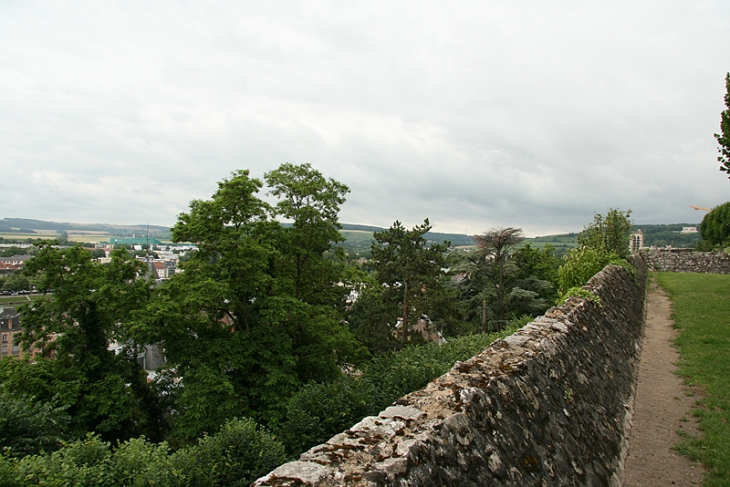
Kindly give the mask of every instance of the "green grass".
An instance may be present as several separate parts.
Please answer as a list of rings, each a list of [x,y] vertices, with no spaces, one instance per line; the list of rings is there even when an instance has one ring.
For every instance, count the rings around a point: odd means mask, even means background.
[[[538,237],[528,238],[524,240],[523,245],[530,244],[530,246],[542,250],[547,244],[557,248],[566,248],[571,249],[577,247],[577,234],[571,234],[569,235],[551,235]]]
[[[710,474],[703,484],[710,487],[730,486],[730,275],[678,273],[658,273],[658,282],[668,293],[673,302],[674,316],[680,335],[675,342],[680,352],[680,374],[689,385],[700,386],[705,392],[693,412],[699,420],[703,438],[684,437],[677,447],[679,451],[693,459],[701,462],[710,469]]]
[[[365,243],[369,244],[373,239],[373,232],[368,231],[356,230],[341,230],[340,232],[347,241],[353,243]]]
[[[0,307],[15,307],[21,304],[25,304],[25,303],[29,302],[28,296],[31,300],[35,300],[40,298],[41,294],[35,294],[31,295],[5,296],[0,296]]]

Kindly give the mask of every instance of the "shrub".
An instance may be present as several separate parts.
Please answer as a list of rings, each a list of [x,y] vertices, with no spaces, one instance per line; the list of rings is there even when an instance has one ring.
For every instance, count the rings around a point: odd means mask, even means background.
[[[203,437],[198,444],[178,452],[174,456],[173,462],[185,478],[185,485],[200,487],[240,487],[247,486],[285,461],[284,448],[282,444],[252,420],[247,418],[241,419],[235,418],[225,423],[218,434]]]
[[[289,455],[293,457],[313,446],[324,442],[337,433],[351,426],[364,417],[379,412],[379,405],[375,399],[376,394],[370,382],[358,377],[344,376],[336,381],[321,384],[313,383],[307,384],[294,395],[288,404],[286,419],[277,429],[277,436],[284,444]]]
[[[587,247],[580,247],[570,251],[564,263],[558,270],[558,275],[559,289],[561,296],[565,294],[569,288],[580,287],[586,284],[590,278],[605,267],[612,258],[618,258],[618,256],[609,253],[603,250]]]
[[[44,403],[26,395],[10,393],[4,385],[0,385],[0,409],[2,413],[0,417],[0,449],[5,449],[5,455],[18,457],[56,450],[62,446],[62,441],[68,439],[67,428],[70,418],[65,412],[66,407],[55,407],[48,403]]]
[[[149,486],[164,487],[200,487],[246,486],[284,461],[284,450],[282,445],[250,419],[233,419],[224,425],[218,434],[204,437],[195,445],[170,454],[167,443],[156,444],[148,442],[144,437],[129,440],[112,449],[110,444],[101,440],[99,436],[89,434],[86,438],[72,442],[50,455],[33,455],[19,459],[6,456],[0,457],[0,486],[27,487],[41,485],[60,487],[93,486],[104,487],[108,486],[135,487]]]

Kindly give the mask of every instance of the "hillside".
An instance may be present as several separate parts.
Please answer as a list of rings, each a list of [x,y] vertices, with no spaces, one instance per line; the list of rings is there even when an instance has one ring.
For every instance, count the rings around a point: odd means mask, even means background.
[[[111,237],[121,238],[147,236],[163,241],[170,239],[170,227],[144,224],[124,225],[101,223],[88,223],[56,222],[19,218],[2,218],[0,222],[0,237],[11,240],[23,239],[54,238],[66,233],[69,241],[85,242],[106,241]],[[680,233],[683,227],[699,227],[699,223],[678,223],[676,224],[644,224],[632,226],[632,232],[641,229],[644,234],[646,246],[694,247],[700,239],[698,233]],[[341,244],[353,256],[368,256],[374,232],[384,230],[384,228],[368,225],[343,223],[341,233],[347,240]],[[577,233],[569,233],[528,238],[523,243],[541,249],[548,245],[554,246],[558,254],[564,253],[577,245]],[[473,245],[472,235],[434,232],[428,232],[425,236],[429,241],[438,242],[449,241],[453,247],[469,247]]]

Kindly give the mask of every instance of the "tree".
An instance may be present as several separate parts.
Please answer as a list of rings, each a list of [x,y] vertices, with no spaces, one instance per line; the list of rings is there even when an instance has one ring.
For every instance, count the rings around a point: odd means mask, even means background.
[[[718,150],[720,154],[717,159],[721,163],[720,170],[729,174],[730,179],[730,73],[727,73],[725,78],[726,92],[725,97],[724,95],[725,109],[721,113],[721,121],[720,126],[721,130],[721,134],[714,134],[715,137],[719,145]]]
[[[266,174],[265,178],[271,194],[280,198],[274,209],[274,215],[292,222],[290,227],[283,228],[277,243],[279,258],[277,262],[277,275],[282,284],[291,286],[290,293],[296,298],[311,304],[334,304],[342,298],[332,284],[339,281],[343,272],[344,254],[340,253],[340,262],[325,258],[324,254],[332,250],[334,244],[345,241],[339,231],[341,227],[338,221],[339,210],[349,190],[347,186],[332,179],[327,179],[308,164],[296,165],[285,163],[277,169]]]
[[[50,401],[59,393],[71,419],[72,429],[77,436],[93,430],[112,442],[143,434],[154,439],[160,438],[159,416],[154,395],[146,381],[146,375],[136,361],[137,347],[130,339],[128,328],[130,312],[144,307],[151,293],[150,282],[138,278],[142,264],[129,258],[125,251],[114,251],[110,265],[103,265],[92,259],[90,252],[79,245],[61,250],[47,242],[42,244],[38,255],[25,263],[25,272],[36,279],[38,289],[44,293],[44,297],[20,307],[23,329],[21,344],[26,351],[34,350],[37,354],[35,367],[5,368],[10,373],[2,379],[8,385],[16,384],[13,392],[27,392],[44,401]],[[120,353],[109,350],[109,344],[113,341],[126,344]],[[44,374],[44,380],[28,380],[39,374]],[[24,382],[31,386],[24,388]]]
[[[630,236],[631,220],[630,222],[631,209],[624,212],[616,209],[610,209],[604,218],[601,214],[595,213],[593,223],[584,228],[577,238],[579,246],[612,252],[622,258],[628,257],[630,250]]]
[[[172,416],[179,439],[190,440],[204,433],[213,433],[228,419],[236,415],[244,415],[275,424],[284,413],[285,402],[304,382],[331,380],[339,376],[342,365],[356,360],[361,348],[344,325],[336,307],[334,296],[342,297],[342,290],[335,285],[340,275],[326,262],[323,254],[339,236],[337,229],[337,212],[342,199],[342,185],[325,179],[310,167],[286,164],[267,175],[274,195],[283,199],[275,208],[258,198],[263,183],[249,176],[249,171],[237,171],[221,182],[210,200],[191,202],[189,212],[180,215],[172,233],[173,240],[193,242],[199,249],[182,267],[184,273],[175,275],[163,285],[139,322],[145,340],[162,343],[174,379],[168,382],[176,402]],[[275,214],[294,220],[293,227],[286,228],[272,218]]]
[[[16,292],[23,291],[27,291],[31,290],[32,286],[30,279],[19,271],[18,271],[6,277],[2,285],[2,289],[6,291]]]
[[[506,292],[504,279],[505,275],[505,264],[510,250],[516,245],[524,240],[522,229],[509,227],[507,228],[498,228],[474,237],[475,242],[477,246],[484,254],[484,258],[490,260],[496,267],[498,276],[497,293],[498,319],[503,322],[505,319],[505,300]]]
[[[409,328],[424,314],[428,314],[431,309],[429,297],[442,289],[440,278],[443,273],[441,269],[445,266],[444,252],[448,249],[449,242],[429,245],[424,236],[431,228],[429,221],[425,219],[423,224],[415,226],[412,230],[406,230],[398,220],[388,229],[372,234],[375,240],[372,244],[372,255],[375,265],[378,281],[385,286],[386,298],[400,303],[401,322],[400,337],[404,343],[408,338]]]
[[[38,401],[26,394],[14,394],[8,391],[6,387],[0,385],[0,407],[3,413],[0,417],[0,447],[6,456],[21,457],[28,455],[38,454],[42,451],[50,452],[62,447],[62,441],[68,439],[67,427],[69,420],[64,407],[55,407],[51,404]]]
[[[702,240],[706,241],[714,245],[722,245],[727,243],[730,236],[730,201],[716,207],[711,211],[705,215],[700,225],[700,233]]]

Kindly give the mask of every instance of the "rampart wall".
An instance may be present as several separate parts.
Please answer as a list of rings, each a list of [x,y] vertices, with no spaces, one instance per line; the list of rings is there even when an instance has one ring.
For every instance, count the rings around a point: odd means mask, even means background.
[[[502,486],[522,486],[621,485],[627,438],[643,333],[646,269],[641,259],[634,259],[638,274],[632,278],[624,268],[609,265],[585,286],[600,298],[601,306],[575,296],[504,340],[498,340],[471,360],[456,363],[452,369],[423,389],[403,397],[376,417],[368,417],[348,430],[302,454],[299,461],[287,463],[256,482],[255,486]]]
[[[650,270],[677,272],[688,272],[707,273],[730,274],[730,255],[724,252],[698,252],[691,249],[649,249],[639,251]]]

